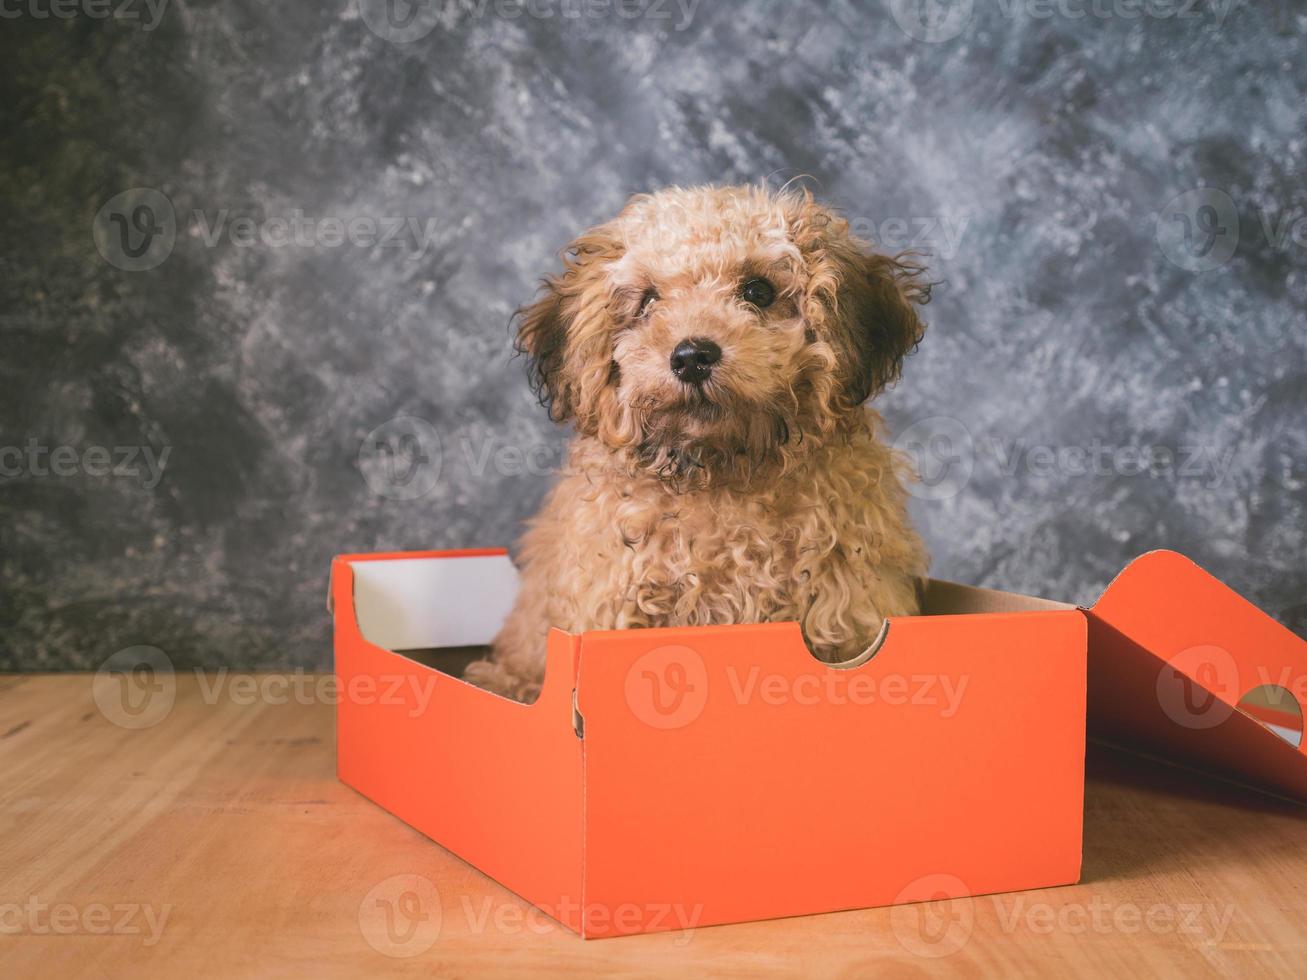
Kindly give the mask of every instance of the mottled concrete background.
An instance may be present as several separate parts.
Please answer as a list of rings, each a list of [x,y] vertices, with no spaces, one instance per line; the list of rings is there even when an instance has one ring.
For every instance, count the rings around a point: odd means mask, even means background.
[[[927,476],[915,506],[941,577],[1090,601],[1131,556],[1158,546],[1183,550],[1300,632],[1307,628],[1307,275],[1307,11],[1295,0],[901,0],[852,3],[532,0],[529,12],[509,0],[382,1],[130,3],[109,20],[94,0],[52,13],[48,0],[20,0],[0,26],[3,234],[0,382],[0,669],[92,668],[122,646],[156,645],[178,665],[321,666],[330,662],[325,573],[335,552],[507,544],[542,496],[563,440],[528,397],[521,364],[510,361],[507,319],[573,232],[614,212],[630,193],[674,183],[787,179],[800,174],[883,244],[930,248],[940,286],[926,343],[880,406]]]

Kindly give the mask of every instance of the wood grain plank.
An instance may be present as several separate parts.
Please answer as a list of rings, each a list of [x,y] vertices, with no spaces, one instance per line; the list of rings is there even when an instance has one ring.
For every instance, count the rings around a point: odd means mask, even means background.
[[[0,677],[0,976],[90,977],[413,975],[593,976],[704,973],[723,977],[997,975],[1295,976],[1307,965],[1307,810],[1103,749],[1092,750],[1086,798],[1084,882],[1076,887],[658,934],[584,943],[470,867],[335,781],[331,682],[312,675],[197,675],[177,674],[171,709],[159,723],[137,730],[120,727],[97,706],[88,674]]]

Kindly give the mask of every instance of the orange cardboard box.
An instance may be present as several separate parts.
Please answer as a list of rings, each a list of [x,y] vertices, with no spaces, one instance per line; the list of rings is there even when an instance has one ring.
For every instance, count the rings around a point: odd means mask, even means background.
[[[1094,722],[1104,733],[1307,800],[1302,753],[1272,731],[1293,724],[1274,704],[1265,721],[1239,708],[1239,677],[1300,678],[1307,663],[1303,642],[1180,556],[1158,551],[1132,563],[1092,609],[932,580],[923,616],[891,619],[865,654],[848,664],[826,665],[811,657],[797,623],[549,634],[543,692],[533,705],[517,704],[464,683],[454,675],[473,649],[488,644],[512,605],[518,578],[505,550],[339,556],[331,568],[338,702],[338,771],[340,779],[584,937],[600,937],[1075,883],[1080,873],[1087,693]],[[1230,652],[1223,690],[1212,689],[1211,661],[1196,646]]]

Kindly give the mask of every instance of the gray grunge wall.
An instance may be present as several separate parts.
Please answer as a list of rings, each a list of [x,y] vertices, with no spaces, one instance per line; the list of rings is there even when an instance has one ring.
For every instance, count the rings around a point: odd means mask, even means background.
[[[277,2],[137,1],[110,18],[92,1],[55,11],[39,0],[8,8],[0,32],[0,625],[0,669],[91,669],[123,646],[156,645],[179,666],[312,667],[330,663],[325,574],[336,552],[509,544],[543,495],[565,439],[529,397],[521,362],[510,359],[509,317],[573,233],[614,213],[629,194],[670,184],[803,179],[884,248],[923,247],[939,280],[925,343],[879,406],[926,476],[913,506],[942,577],[1090,602],[1129,558],[1157,546],[1185,551],[1299,632],[1307,628],[1307,182],[1307,8],[1287,0],[919,0],[730,3],[719,0],[477,0]]]

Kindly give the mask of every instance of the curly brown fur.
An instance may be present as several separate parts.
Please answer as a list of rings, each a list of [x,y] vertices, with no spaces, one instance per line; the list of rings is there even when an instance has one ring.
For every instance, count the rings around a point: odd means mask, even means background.
[[[518,346],[530,359],[532,378],[553,419],[574,423],[576,434],[560,479],[530,525],[521,549],[522,591],[488,658],[468,667],[467,680],[510,697],[531,701],[540,688],[546,632],[797,620],[813,653],[830,663],[855,657],[874,639],[885,617],[917,612],[917,585],[926,572],[926,554],[906,515],[905,464],[880,440],[880,418],[862,403],[894,381],[925,330],[915,308],[930,298],[921,267],[907,257],[879,255],[851,235],[846,221],[802,192],[779,192],[760,187],[703,187],[636,196],[615,219],[582,235],[566,250],[563,269],[519,315]],[[707,379],[696,385],[677,377],[669,364],[674,348],[689,337],[711,340],[721,352]],[[763,278],[773,287],[771,303],[749,303],[745,295],[767,296],[744,285]]]

